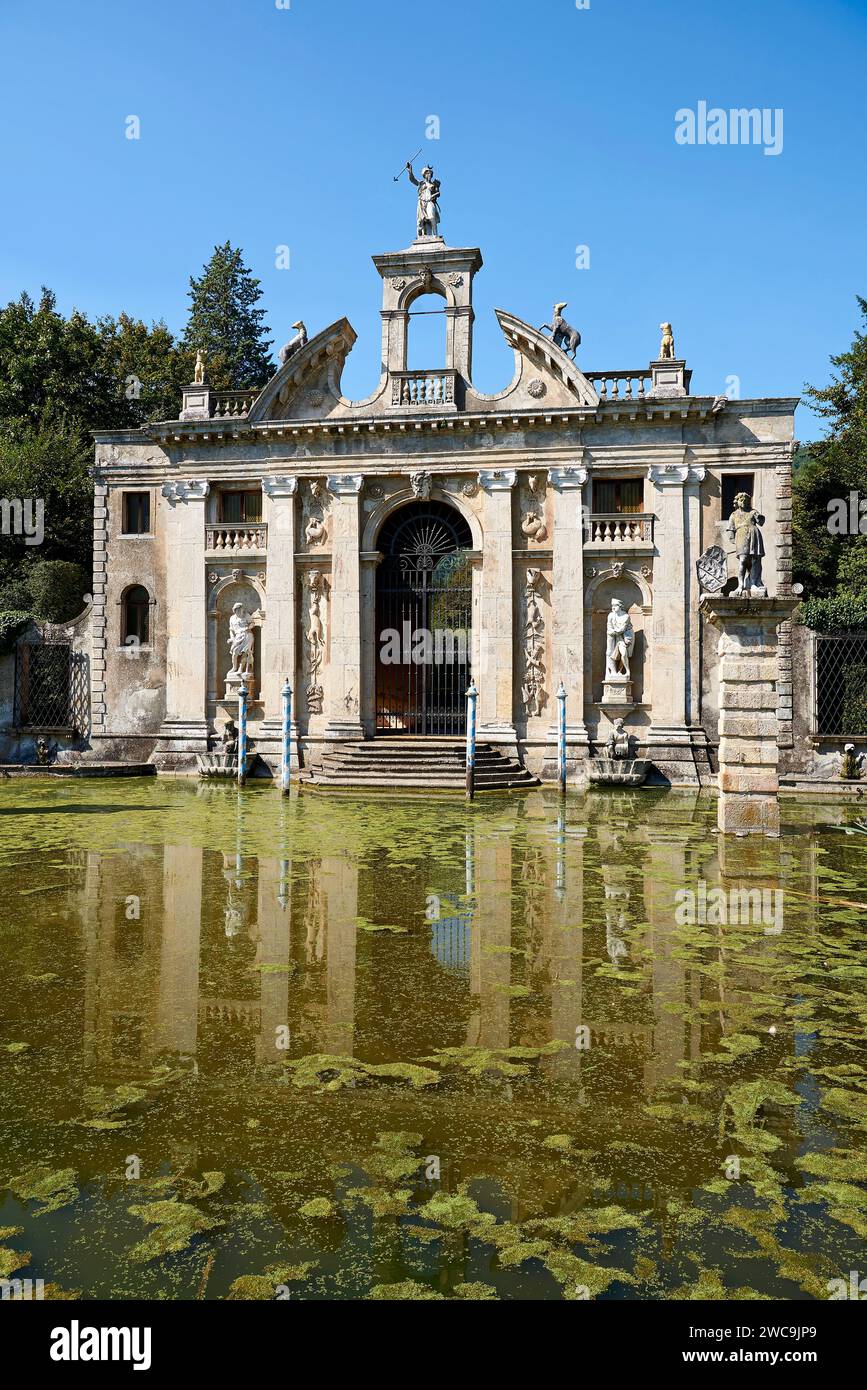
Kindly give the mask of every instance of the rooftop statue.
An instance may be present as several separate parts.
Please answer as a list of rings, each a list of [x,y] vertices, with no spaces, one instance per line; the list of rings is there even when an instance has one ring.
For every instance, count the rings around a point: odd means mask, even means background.
[[[660,348],[660,360],[673,360],[675,356],[674,342],[672,325],[668,322],[664,322],[659,325],[663,335]]]
[[[565,301],[554,305],[551,324],[542,324],[540,331],[547,330],[551,332],[554,345],[562,349],[575,360],[577,348],[581,343],[581,336],[579,331],[567,323],[562,315],[562,311],[569,303]]]
[[[205,378],[204,354],[200,347],[196,352],[196,357],[194,373],[194,384],[204,384]]]
[[[432,167],[424,166],[420,180],[415,177],[411,162],[407,161],[406,168],[411,183],[418,188],[417,215],[417,237],[436,237],[440,235],[439,231],[440,215],[438,203],[441,185],[439,180],[435,178]]]
[[[288,358],[306,346],[308,339],[306,327],[303,322],[299,320],[291,326],[298,332],[279,350],[279,358],[281,365],[284,365]]]

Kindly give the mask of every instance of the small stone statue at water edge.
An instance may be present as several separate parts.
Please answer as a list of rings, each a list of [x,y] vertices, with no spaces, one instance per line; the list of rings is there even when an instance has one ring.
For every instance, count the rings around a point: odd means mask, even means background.
[[[629,614],[618,599],[614,598],[611,602],[611,609],[607,621],[606,662],[605,678],[630,677],[630,660],[634,651],[635,635]]]
[[[855,744],[847,743],[842,754],[839,758],[839,777],[843,780],[859,780],[863,777],[865,769],[865,753],[857,754]]]
[[[241,603],[235,603],[229,622],[229,643],[232,665],[230,674],[236,674],[246,678],[251,677],[253,672],[254,628],[249,615]]]
[[[230,718],[225,725],[222,731],[221,738],[223,755],[227,762],[237,757],[238,739],[238,731],[235,722]]]
[[[606,756],[610,759],[626,759],[631,757],[631,735],[625,730],[623,718],[617,718],[612,729],[609,733],[606,743]]]
[[[761,528],[765,518],[752,508],[750,495],[742,491],[734,499],[735,506],[728,523],[727,534],[734,543],[739,565],[738,585],[734,592],[742,594],[747,593],[766,595],[762,577],[762,561],[765,551]]]

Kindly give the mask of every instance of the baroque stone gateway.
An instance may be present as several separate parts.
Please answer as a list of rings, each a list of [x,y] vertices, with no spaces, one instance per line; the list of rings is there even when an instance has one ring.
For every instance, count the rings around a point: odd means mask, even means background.
[[[357,334],[345,317],[311,333],[299,318],[273,377],[261,391],[216,391],[202,359],[173,420],[96,436],[91,756],[195,772],[198,756],[233,746],[241,680],[250,691],[249,726],[260,773],[280,770],[281,689],[287,676],[293,689],[293,759],[314,772],[348,745],[375,748],[375,740],[461,739],[465,731],[465,695],[471,676],[478,689],[478,739],[543,779],[557,775],[557,686],[566,690],[567,769],[572,782],[585,781],[590,760],[614,748],[646,762],[652,779],[692,785],[715,780],[719,739],[719,635],[700,613],[702,590],[748,605],[791,594],[790,488],[795,397],[740,400],[694,392],[686,362],[674,355],[674,331],[664,319],[660,356],[642,367],[602,372],[576,364],[580,335],[561,318],[539,330],[503,308],[494,311],[514,365],[502,390],[487,395],[473,385],[474,282],[484,263],[478,247],[449,247],[440,235],[439,182],[427,168],[419,181],[409,168],[418,192],[416,241],[372,258],[382,283],[382,375],[365,399],[349,400],[340,379]],[[762,737],[791,746],[790,634],[785,603],[775,609],[774,660],[779,679],[762,697]],[[422,369],[409,366],[414,315],[433,309],[442,327],[442,357]],[[743,732],[750,711],[729,720]]]

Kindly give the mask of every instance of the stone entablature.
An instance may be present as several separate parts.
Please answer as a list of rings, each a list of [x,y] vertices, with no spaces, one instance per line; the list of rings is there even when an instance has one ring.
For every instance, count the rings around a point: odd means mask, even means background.
[[[741,401],[659,394],[658,362],[643,373],[585,373],[543,333],[501,311],[497,315],[516,356],[515,377],[500,396],[482,397],[471,387],[472,281],[482,257],[425,239],[412,249],[375,260],[383,280],[384,376],[373,396],[355,404],[340,396],[340,371],[356,334],[344,319],[297,348],[251,405],[248,393],[221,394],[221,415],[206,383],[189,387],[183,419],[97,437],[94,590],[94,666],[105,675],[94,708],[94,743],[104,756],[154,756],[163,767],[187,768],[232,715],[224,697],[227,620],[237,602],[251,615],[256,639],[250,733],[266,762],[277,764],[282,680],[293,685],[296,747],[307,761],[329,742],[374,736],[377,721],[378,641],[376,625],[383,526],[404,507],[450,508],[468,532],[471,668],[479,690],[479,736],[523,754],[533,771],[551,769],[556,750],[556,690],[561,679],[567,691],[567,743],[573,771],[623,714],[604,701],[604,625],[614,598],[628,611],[635,636],[626,724],[642,750],[673,781],[695,781],[716,736],[715,653],[701,635],[695,565],[700,553],[720,541],[726,477],[750,475],[754,506],[765,517],[766,581],[772,594],[790,583],[790,512],[786,485],[791,469],[794,399]],[[404,316],[417,296],[431,290],[443,299],[451,327],[446,364],[418,374],[406,369]],[[132,656],[121,634],[125,593],[135,583],[147,589],[151,605],[151,640]],[[123,492],[147,490],[152,498],[149,536],[122,535]],[[229,489],[260,498],[241,522],[224,516],[222,499]],[[689,390],[689,373],[678,359],[662,363]],[[421,378],[435,382],[432,400],[418,398]]]

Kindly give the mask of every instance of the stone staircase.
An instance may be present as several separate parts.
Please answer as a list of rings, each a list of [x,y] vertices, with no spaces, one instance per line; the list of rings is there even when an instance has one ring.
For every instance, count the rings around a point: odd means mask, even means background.
[[[327,788],[381,789],[395,791],[406,789],[464,791],[466,786],[465,745],[463,740],[399,737],[333,745],[323,756],[321,765],[303,772],[299,780],[302,785]],[[478,743],[476,749],[475,788],[476,792],[519,790],[537,786],[541,783],[513,758],[502,753],[492,744]]]

